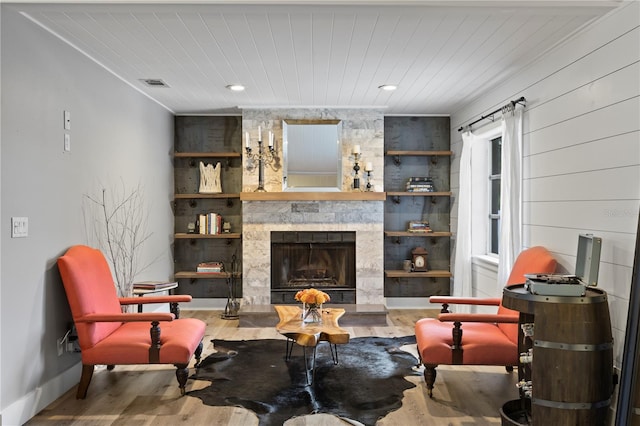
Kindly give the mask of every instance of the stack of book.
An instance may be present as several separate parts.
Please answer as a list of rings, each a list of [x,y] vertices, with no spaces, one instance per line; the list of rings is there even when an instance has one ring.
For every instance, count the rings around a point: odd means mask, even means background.
[[[412,232],[432,232],[432,229],[431,229],[428,221],[413,221],[409,222],[407,231]]]
[[[224,272],[224,266],[222,262],[202,262],[204,263],[199,263],[197,267],[196,272],[201,273],[220,273]]]
[[[151,290],[158,291],[164,289],[170,288],[174,288],[178,284],[175,282],[153,281],[145,281],[141,282],[137,282],[133,284],[133,290]]]
[[[223,229],[222,225],[223,221],[221,215],[211,212],[213,213],[201,214],[198,217],[198,223],[197,227],[199,234],[221,234]]]
[[[406,187],[406,192],[434,192],[434,188],[433,181],[431,177],[411,177],[407,180]]]

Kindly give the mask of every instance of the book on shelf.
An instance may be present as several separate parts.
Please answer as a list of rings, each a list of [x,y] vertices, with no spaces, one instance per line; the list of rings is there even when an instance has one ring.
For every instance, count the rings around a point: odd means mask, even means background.
[[[137,282],[133,284],[133,289],[146,290],[160,290],[173,287],[178,284],[175,282],[159,281],[140,281],[142,282]]]
[[[223,220],[221,215],[214,212],[203,214],[198,214],[198,232],[203,235],[220,234],[222,231],[222,226]]]
[[[197,265],[196,272],[201,273],[223,273],[224,271],[224,264],[221,262],[202,262]]]
[[[430,177],[411,177],[407,179],[406,186],[406,192],[433,192],[435,191],[433,183],[433,179]]]
[[[428,221],[410,221],[408,224],[407,231],[410,232],[432,232],[432,229],[431,229]]]

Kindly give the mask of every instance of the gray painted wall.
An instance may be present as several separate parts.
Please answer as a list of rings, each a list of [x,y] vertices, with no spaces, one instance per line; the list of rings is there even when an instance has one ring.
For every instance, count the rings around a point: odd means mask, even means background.
[[[55,261],[70,245],[87,242],[81,209],[83,194],[99,191],[101,187],[122,184],[131,188],[141,183],[150,212],[148,226],[153,235],[145,247],[144,257],[150,259],[160,256],[158,261],[140,275],[138,279],[169,279],[172,273],[170,246],[173,223],[172,207],[173,175],[170,153],[173,145],[173,115],[21,16],[3,5],[1,19],[1,79],[1,214],[0,225],[1,259],[0,279],[1,299],[0,405],[4,424],[21,424],[77,382],[79,354],[57,355],[56,339],[63,336],[71,317]],[[10,238],[11,216],[26,216],[29,220],[29,236],[25,238]],[[63,153],[63,110],[71,111],[71,152]]]

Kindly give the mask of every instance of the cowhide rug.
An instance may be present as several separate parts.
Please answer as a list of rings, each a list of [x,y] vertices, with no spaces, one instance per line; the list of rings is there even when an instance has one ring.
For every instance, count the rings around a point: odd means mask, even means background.
[[[211,385],[201,390],[189,391],[188,395],[200,398],[204,404],[212,406],[242,406],[256,413],[261,425],[282,425],[288,418],[315,413],[326,413],[358,421],[366,425],[373,425],[380,418],[401,407],[404,390],[416,387],[403,377],[420,374],[412,369],[418,362],[414,356],[399,348],[404,345],[415,344],[415,336],[399,338],[364,337],[351,339],[348,344],[338,345],[338,364],[334,366],[328,343],[322,342],[317,348],[315,378],[312,385],[307,385],[302,347],[295,345],[290,360],[285,360],[285,340],[268,339],[264,340],[238,341],[213,340],[215,352],[204,359],[192,378],[211,381]],[[311,349],[307,347],[306,353],[310,362]]]

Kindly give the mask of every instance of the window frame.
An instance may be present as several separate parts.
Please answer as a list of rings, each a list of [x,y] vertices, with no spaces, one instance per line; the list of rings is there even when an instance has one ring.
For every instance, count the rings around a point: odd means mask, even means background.
[[[490,157],[491,141],[502,136],[502,128],[499,120],[488,125],[481,131],[474,132],[478,140],[483,142],[472,147],[472,204],[474,212],[472,216],[472,257],[476,259],[484,259],[483,261],[496,266],[499,258],[498,254],[492,253],[490,247],[491,242],[490,237],[491,235],[489,213],[491,212],[491,201],[490,182],[489,177],[491,169]]]
[[[498,161],[498,168],[499,172],[495,173],[496,168],[493,145],[497,140],[500,147],[500,154],[501,156],[502,134],[492,138],[489,141],[487,165],[488,181],[487,191],[488,215],[486,250],[486,254],[492,256],[499,256],[499,238],[501,222],[501,202],[500,198],[501,182],[501,174],[500,169],[501,157]],[[493,199],[497,195],[498,203],[497,214],[493,210]],[[497,190],[499,194],[494,194],[494,182],[498,182]],[[495,236],[496,251],[493,252],[494,238]],[[496,234],[494,237],[494,220],[497,224],[495,230]]]

